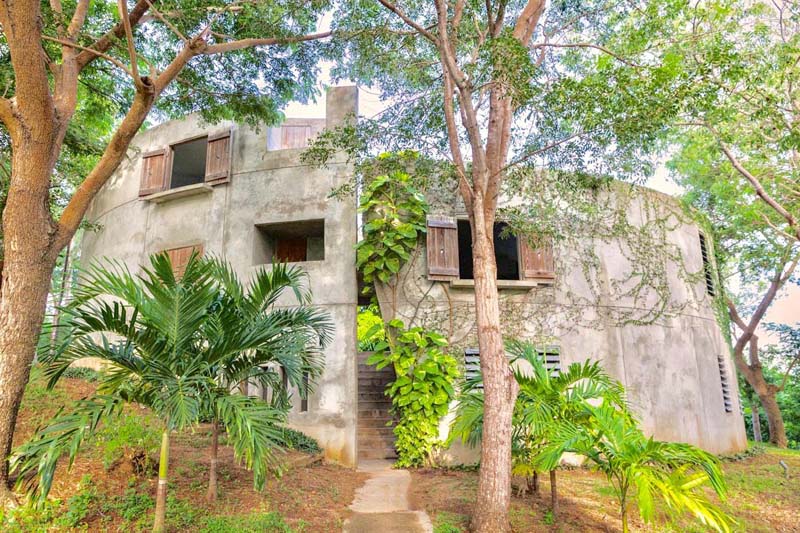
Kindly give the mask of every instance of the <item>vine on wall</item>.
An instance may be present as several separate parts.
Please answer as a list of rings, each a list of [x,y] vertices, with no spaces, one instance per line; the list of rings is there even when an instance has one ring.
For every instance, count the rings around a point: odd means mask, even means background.
[[[439,420],[448,413],[450,403],[455,397],[454,385],[459,376],[457,360],[442,350],[448,343],[442,335],[416,327],[407,329],[402,321],[393,318],[388,324],[389,333],[387,340],[376,346],[376,351],[366,362],[380,369],[392,364],[397,378],[386,390],[392,400],[393,410],[399,421],[393,430],[396,437],[395,447],[398,454],[397,465],[403,467],[430,465],[435,451],[445,444],[439,438]]]

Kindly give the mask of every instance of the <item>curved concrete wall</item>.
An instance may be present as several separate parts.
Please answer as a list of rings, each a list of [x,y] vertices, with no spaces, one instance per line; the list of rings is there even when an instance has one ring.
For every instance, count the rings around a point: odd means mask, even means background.
[[[256,225],[280,222],[325,219],[325,260],[299,263],[308,273],[315,304],[329,311],[336,326],[334,341],[325,352],[326,362],[324,373],[309,401],[307,412],[300,412],[298,399],[290,415],[290,424],[319,440],[329,458],[351,465],[355,464],[356,453],[355,430],[356,405],[355,320],[357,296],[354,247],[357,236],[355,203],[327,199],[330,190],[352,179],[352,167],[340,161],[324,169],[312,168],[300,162],[301,149],[274,150],[276,129],[264,127],[261,131],[229,124],[205,125],[194,115],[146,130],[135,138],[126,160],[95,199],[87,216],[88,221],[100,226],[99,231],[87,231],[82,244],[83,266],[104,257],[123,260],[134,273],[147,262],[149,254],[177,247],[201,244],[206,254],[215,254],[228,260],[244,280],[254,272]],[[217,185],[196,195],[156,203],[138,198],[143,154],[198,135],[209,134],[233,127],[232,176],[228,183]],[[295,125],[307,123],[315,130],[324,125],[335,126],[357,111],[356,87],[333,88],[327,93],[327,119],[290,121]],[[287,296],[278,304],[290,306],[295,302]]]
[[[663,254],[654,240],[651,246],[662,279],[657,283],[644,282],[631,247],[642,245],[642,234],[634,245],[623,236],[576,242],[555,244],[556,274],[555,281],[500,290],[503,334],[559,347],[562,368],[575,361],[599,360],[604,368],[624,384],[645,431],[659,439],[692,443],[715,453],[735,452],[746,447],[746,439],[736,386],[735,369],[706,291],[698,230],[673,198],[651,190],[619,183],[601,193],[609,205],[615,205],[634,228],[645,228],[656,219],[664,221],[651,239],[665,239]],[[400,273],[398,287],[379,286],[378,297],[384,316],[394,315],[413,325],[423,325],[447,335],[456,351],[477,347],[473,289],[462,282],[428,281],[425,250],[422,246]],[[467,218],[457,199],[448,204],[439,195],[431,200],[434,213]],[[731,384],[732,412],[725,411],[718,357],[723,356],[725,371]],[[476,456],[454,446],[450,458],[458,461],[475,460]],[[594,255],[590,268],[583,256],[589,248]],[[441,424],[444,438],[447,423]]]

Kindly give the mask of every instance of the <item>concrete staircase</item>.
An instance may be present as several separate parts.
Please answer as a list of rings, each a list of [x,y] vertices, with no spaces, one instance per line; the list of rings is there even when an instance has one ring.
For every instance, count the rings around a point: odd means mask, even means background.
[[[358,422],[357,435],[359,460],[390,459],[396,458],[394,443],[393,425],[386,425],[394,420],[390,413],[391,401],[384,393],[387,385],[395,379],[394,369],[390,366],[378,370],[364,363],[371,353],[360,352],[358,356]]]

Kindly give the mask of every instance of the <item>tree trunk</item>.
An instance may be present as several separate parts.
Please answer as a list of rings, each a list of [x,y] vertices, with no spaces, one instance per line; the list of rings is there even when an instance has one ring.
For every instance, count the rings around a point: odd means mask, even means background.
[[[751,399],[751,409],[752,423],[754,442],[762,442],[761,428],[760,423],[759,408],[758,403],[755,399]]]
[[[534,495],[539,493],[539,479],[538,472],[534,471],[532,477],[529,478],[528,487]]]
[[[761,404],[764,408],[768,423],[769,434],[770,442],[774,445],[778,447],[784,448],[788,447],[788,440],[785,429],[784,421],[780,410],[776,400],[777,390],[773,390],[775,387],[767,387],[767,391],[763,395],[759,392],[759,397]]]
[[[169,453],[170,441],[169,429],[166,427],[162,433],[162,439],[159,463],[159,473],[156,497],[155,519],[153,529],[153,533],[162,533],[165,529],[166,508],[167,500],[168,474]]]
[[[217,500],[218,490],[217,472],[218,458],[218,443],[219,427],[217,422],[215,419],[212,423],[212,438],[210,454],[209,483],[206,496],[206,500],[209,502],[213,502]]]
[[[493,221],[485,220],[482,203],[476,200],[473,205],[473,254],[476,314],[481,369],[484,382],[484,429],[482,438],[477,500],[473,520],[473,530],[479,533],[500,533],[510,531],[508,516],[511,493],[511,446],[513,409],[516,396],[516,385],[505,353],[501,331],[492,228]]]
[[[558,498],[556,478],[556,469],[554,469],[549,472],[550,481],[551,497],[551,508],[554,519],[558,514]]]
[[[19,408],[30,373],[46,307],[52,272],[57,254],[52,239],[55,231],[46,199],[49,179],[42,179],[42,173],[49,177],[50,157],[42,154],[43,150],[15,147],[12,160],[12,179],[3,219],[5,258],[3,268],[3,281],[0,296],[0,505],[14,503],[8,488],[8,457],[12,447],[14,429]]]

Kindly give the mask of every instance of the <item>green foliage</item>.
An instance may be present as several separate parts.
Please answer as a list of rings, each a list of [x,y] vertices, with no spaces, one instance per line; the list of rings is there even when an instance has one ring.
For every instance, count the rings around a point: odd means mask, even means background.
[[[93,443],[100,451],[104,466],[107,470],[113,465],[124,458],[137,461],[136,468],[141,469],[140,473],[148,471],[153,464],[157,456],[161,438],[161,432],[160,425],[154,416],[143,412],[131,413],[126,412],[106,422],[95,434],[93,438]]]
[[[94,369],[86,367],[75,367],[71,366],[65,370],[62,376],[67,378],[80,379],[89,382],[97,382],[99,379],[99,373]]]
[[[386,394],[392,399],[393,410],[400,420],[393,430],[397,438],[395,445],[398,455],[397,465],[402,467],[417,466],[430,463],[435,450],[442,445],[439,439],[439,420],[448,413],[450,403],[455,397],[454,384],[459,374],[456,360],[441,350],[447,345],[446,339],[437,333],[426,331],[418,327],[406,329],[402,321],[395,319],[388,323],[389,333],[387,340],[377,345],[375,353],[367,359],[367,363],[380,369],[392,364],[397,378],[387,388]]]
[[[385,340],[386,336],[379,310],[376,306],[368,306],[359,309],[357,316],[357,337],[359,345],[359,351],[373,351],[377,344]]]
[[[311,454],[320,453],[322,449],[316,440],[301,432],[287,427],[282,429],[284,434],[283,439],[287,448]]]
[[[135,487],[129,487],[122,496],[117,496],[103,504],[103,509],[107,512],[112,511],[116,513],[126,522],[135,522],[146,516],[155,505],[155,501],[149,493],[137,491]]]
[[[202,533],[227,533],[233,531],[244,533],[293,533],[295,530],[290,527],[279,513],[274,512],[255,513],[241,516],[241,515],[213,517],[206,520],[199,530]]]
[[[80,480],[79,491],[68,499],[66,504],[67,510],[54,522],[58,525],[69,528],[77,527],[89,514],[94,504],[98,501],[99,497],[96,488],[92,482],[91,476],[87,475]]]
[[[587,457],[595,468],[606,475],[618,499],[624,532],[628,531],[627,519],[631,498],[635,497],[640,515],[646,523],[653,521],[656,515],[656,502],[660,500],[668,514],[675,515],[688,511],[706,527],[722,532],[729,532],[732,519],[710,501],[703,488],[708,483],[720,498],[724,498],[726,490],[719,460],[709,453],[688,444],[657,441],[645,436],[630,416],[611,405],[589,406],[592,416],[592,424],[583,426],[563,424],[542,452],[546,462],[567,450]]]
[[[385,283],[398,273],[403,264],[409,259],[418,242],[419,236],[426,232],[425,218],[427,210],[427,205],[423,196],[412,184],[410,175],[400,170],[396,170],[387,174],[376,176],[367,183],[361,195],[359,211],[364,214],[363,239],[356,246],[358,269],[362,272],[365,283],[370,284],[376,280]]]
[[[93,267],[75,293],[74,301],[63,310],[64,318],[59,326],[68,332],[53,354],[48,351],[41,358],[47,366],[45,373],[52,387],[73,361],[89,355],[103,360],[108,366],[99,383],[98,394],[77,402],[72,411],[61,415],[15,452],[11,466],[39,504],[49,491],[59,456],[68,452],[71,465],[85,438],[95,434],[102,421],[118,416],[125,404],[137,403],[151,408],[163,431],[182,430],[196,426],[204,415],[212,411],[225,429],[236,458],[254,471],[254,486],[262,487],[273,458],[272,451],[282,443],[285,407],[268,404],[260,399],[239,395],[219,385],[220,368],[224,368],[228,384],[250,379],[269,386],[275,376],[259,366],[266,361],[280,360],[290,378],[300,383],[302,372],[318,364],[321,352],[331,336],[328,315],[306,305],[310,296],[303,288],[304,273],[298,268],[279,265],[257,271],[246,291],[227,265],[193,255],[182,276],[176,278],[166,253],[152,256],[151,266],[135,277],[120,264]],[[301,305],[291,309],[272,310],[272,306],[285,289],[294,292]],[[111,341],[107,336],[110,331],[120,340]]]

